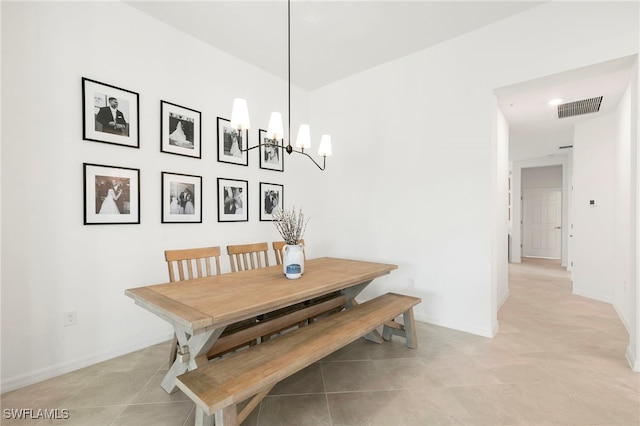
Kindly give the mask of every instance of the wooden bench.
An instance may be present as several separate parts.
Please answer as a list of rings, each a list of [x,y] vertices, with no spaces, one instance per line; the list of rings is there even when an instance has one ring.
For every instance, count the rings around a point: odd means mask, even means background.
[[[241,423],[278,382],[292,375],[335,351],[383,326],[383,338],[390,339],[393,333],[405,337],[407,347],[417,348],[417,340],[412,307],[421,302],[420,298],[390,293],[381,296],[332,315],[266,342],[209,363],[177,377],[177,386],[196,403],[196,426],[214,425],[221,426],[235,426]],[[240,413],[236,405],[251,398]],[[395,323],[394,319],[401,314],[404,318],[404,325]]]
[[[343,295],[339,294],[325,300],[320,300],[316,301],[312,304],[306,305],[304,303],[298,304],[290,310],[282,310],[270,313],[262,320],[245,327],[236,327],[229,332],[225,331],[208,352],[206,357],[210,360],[227,354],[231,351],[244,347],[247,343],[259,339],[263,343],[269,340],[268,336],[305,324],[308,318],[314,318],[324,314],[333,312],[340,309],[346,305],[348,299]]]

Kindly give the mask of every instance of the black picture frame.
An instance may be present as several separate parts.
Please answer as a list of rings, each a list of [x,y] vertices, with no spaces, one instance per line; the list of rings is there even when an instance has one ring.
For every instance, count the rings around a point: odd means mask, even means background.
[[[161,223],[202,223],[202,208],[203,204],[202,193],[202,177],[200,176],[177,173],[165,172],[161,172]]]
[[[140,144],[139,129],[139,97],[138,93],[108,84],[82,77],[83,139],[90,141],[112,144],[135,148],[139,148]],[[110,106],[115,106],[115,117],[110,110]],[[112,99],[115,99],[115,104],[112,104]]]
[[[132,168],[88,163],[83,163],[84,211],[84,225],[113,224],[140,224],[140,170]]]
[[[282,172],[284,171],[284,139],[278,140],[267,138],[267,133],[264,129],[259,129],[259,141],[260,145],[259,152],[259,168],[264,169]]]
[[[248,201],[248,181],[235,179],[223,178],[217,178],[218,204],[218,222],[244,222],[248,221],[248,212],[249,208]]]
[[[231,127],[230,120],[221,117],[217,117],[217,133],[218,155],[218,162],[228,163],[237,165],[248,166],[248,151],[241,151],[248,147],[249,139],[249,133],[247,129],[240,131]]]
[[[259,182],[259,202],[260,208],[259,221],[273,221],[273,214],[278,210],[282,210],[284,205],[284,185],[264,182]]]
[[[193,109],[165,101],[161,99],[161,139],[160,150],[161,152],[197,158],[201,159],[201,112]]]

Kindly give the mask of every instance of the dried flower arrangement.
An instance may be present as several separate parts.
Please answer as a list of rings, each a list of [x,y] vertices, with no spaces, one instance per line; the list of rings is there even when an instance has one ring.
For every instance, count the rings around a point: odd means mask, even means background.
[[[278,210],[272,214],[273,221],[276,227],[286,244],[291,245],[297,245],[303,237],[309,219],[305,220],[304,215],[301,208],[296,214],[295,206],[290,210],[284,209]]]

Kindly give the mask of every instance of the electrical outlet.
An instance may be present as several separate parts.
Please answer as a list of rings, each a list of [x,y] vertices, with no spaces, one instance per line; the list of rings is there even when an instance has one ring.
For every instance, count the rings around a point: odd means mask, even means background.
[[[413,278],[409,278],[408,283],[409,288],[415,288],[415,282]]]
[[[65,327],[75,325],[77,324],[77,311],[73,310],[74,311],[70,311],[64,312],[64,325]]]

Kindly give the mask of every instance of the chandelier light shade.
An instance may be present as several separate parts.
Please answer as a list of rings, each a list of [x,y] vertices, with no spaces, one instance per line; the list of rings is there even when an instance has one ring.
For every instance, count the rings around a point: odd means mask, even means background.
[[[270,118],[269,123],[267,129],[267,134],[268,138],[272,139],[279,140],[284,138],[284,132],[282,116],[279,112],[272,112]]]
[[[305,124],[301,124],[299,128],[298,134],[296,140],[296,147],[303,149],[311,147],[310,130],[309,125]]]
[[[331,136],[327,134],[323,134],[321,138],[318,154],[324,157],[332,155]]]
[[[230,124],[233,128],[240,130],[245,130],[250,128],[250,122],[247,104],[247,100],[241,98],[234,99],[231,117]]]
[[[326,157],[332,155],[331,138],[328,134],[322,136],[318,153],[323,157],[323,162],[322,166],[307,153],[304,150],[311,147],[310,129],[308,124],[301,124],[299,130],[296,141],[296,146],[299,150],[294,149],[291,143],[291,36],[291,16],[290,12],[291,6],[291,0],[287,0],[287,20],[288,78],[288,134],[289,140],[287,145],[283,147],[278,144],[274,144],[270,141],[264,144],[260,142],[258,145],[240,150],[244,152],[268,144],[272,147],[283,150],[290,154],[294,152],[308,157],[320,170],[324,171],[326,166]],[[240,130],[245,130],[250,128],[250,123],[248,109],[246,100],[241,98],[234,99],[230,123],[231,127]],[[269,121],[267,129],[267,137],[271,140],[277,140],[284,139],[284,130],[282,116],[279,112],[272,112]]]

